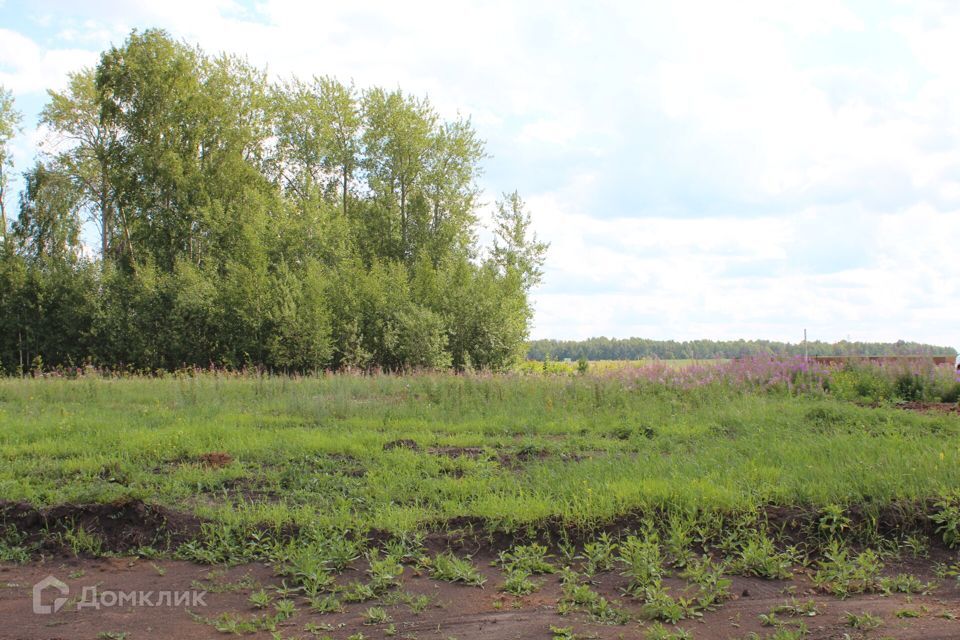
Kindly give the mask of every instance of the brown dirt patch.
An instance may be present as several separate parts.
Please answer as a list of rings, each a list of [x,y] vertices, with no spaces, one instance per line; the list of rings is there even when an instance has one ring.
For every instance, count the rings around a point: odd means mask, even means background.
[[[213,468],[221,468],[226,466],[233,462],[233,457],[227,452],[207,452],[199,456],[199,461],[202,465]]]
[[[52,534],[73,530],[82,527],[85,532],[96,535],[101,539],[106,550],[121,552],[143,546],[154,546],[165,548],[193,538],[199,532],[201,521],[195,516],[144,503],[138,500],[133,500],[106,504],[64,505],[40,509],[26,503],[0,502],[0,528],[13,527],[31,543],[39,543],[46,549],[57,548]]]
[[[417,452],[421,450],[419,446],[413,439],[397,439],[384,444],[383,449],[384,451],[402,448]]]
[[[443,446],[441,447],[429,447],[428,452],[434,455],[443,456],[452,458],[465,457],[473,459],[477,459],[486,455],[486,449],[482,447],[465,447]]]
[[[63,557],[21,566],[0,564],[0,639],[15,638],[24,640],[94,638],[104,632],[127,633],[129,638],[224,638],[213,626],[197,621],[185,607],[107,607],[77,611],[74,603],[49,616],[32,613],[32,584],[51,574],[68,584],[71,597],[96,584],[98,591],[183,591],[206,589],[205,606],[191,609],[202,618],[213,619],[226,612],[243,619],[258,615],[247,599],[254,590],[279,586],[280,581],[267,566],[252,564],[224,570],[175,561],[153,562],[135,558],[77,559]],[[541,590],[521,599],[498,592],[503,576],[488,565],[493,556],[482,553],[472,558],[488,580],[484,589],[439,582],[406,567],[401,589],[411,595],[428,595],[431,603],[419,614],[406,605],[377,601],[346,605],[345,612],[337,614],[311,613],[304,599],[296,596],[297,613],[278,627],[284,637],[312,637],[304,630],[307,624],[330,626],[322,634],[340,640],[358,632],[369,638],[383,638],[386,625],[364,625],[364,611],[370,606],[383,606],[395,624],[398,637],[415,637],[421,640],[486,640],[490,638],[551,638],[550,627],[572,627],[578,634],[603,640],[642,639],[649,624],[635,620],[623,625],[602,626],[582,613],[560,616],[555,608],[562,595],[558,576],[545,576]],[[810,631],[808,639],[865,638],[893,637],[902,640],[954,640],[960,636],[960,621],[941,616],[960,616],[960,589],[947,580],[930,596],[902,596],[856,595],[842,600],[816,593],[806,572],[799,570],[790,582],[734,577],[731,592],[736,596],[702,618],[679,623],[698,640],[727,640],[746,637],[752,631],[764,637],[773,629],[761,626],[758,616],[791,599],[815,601],[819,614],[801,618]],[[639,619],[641,604],[621,594],[624,579],[615,572],[596,575],[592,588]],[[845,612],[874,614],[884,622],[880,628],[864,634],[848,626]],[[366,578],[359,564],[338,577],[341,584]],[[928,561],[925,569],[912,565],[906,568],[925,580],[930,579]],[[897,613],[906,609],[920,613],[918,618],[898,618]],[[684,583],[670,577],[671,592],[678,593]],[[262,631],[245,637],[268,639],[270,634]],[[904,567],[890,566],[890,572],[904,571]]]

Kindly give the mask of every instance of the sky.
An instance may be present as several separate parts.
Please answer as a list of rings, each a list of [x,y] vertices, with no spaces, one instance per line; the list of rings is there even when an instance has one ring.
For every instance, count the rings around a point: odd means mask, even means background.
[[[616,337],[802,340],[804,328],[812,340],[915,340],[960,348],[960,3],[928,1],[626,1],[319,2],[207,0],[0,1],[0,83],[12,91],[24,118],[24,131],[14,142],[17,167],[30,165],[45,134],[35,124],[49,89],[62,89],[69,71],[95,65],[103,49],[121,44],[130,30],[157,27],[205,49],[243,54],[275,77],[332,75],[363,87],[377,85],[427,96],[445,116],[470,115],[489,152],[482,184],[488,206],[503,192],[518,190],[527,202],[538,237],[550,243],[543,283],[532,293],[535,315],[530,337],[572,339],[603,335]]]

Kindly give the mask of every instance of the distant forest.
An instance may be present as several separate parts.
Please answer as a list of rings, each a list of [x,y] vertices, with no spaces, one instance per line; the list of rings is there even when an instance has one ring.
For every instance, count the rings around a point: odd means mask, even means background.
[[[528,359],[542,360],[546,357],[557,360],[585,358],[589,360],[632,360],[646,358],[673,359],[698,359],[731,358],[750,356],[792,356],[804,354],[804,345],[762,340],[713,341],[709,340],[676,341],[672,340],[654,340],[634,337],[622,339],[596,337],[581,341],[569,340],[535,340],[530,342],[527,355]],[[841,341],[834,343],[816,341],[805,344],[808,355],[835,356],[915,355],[936,355],[955,356],[955,348],[901,341],[890,343],[858,342]]]

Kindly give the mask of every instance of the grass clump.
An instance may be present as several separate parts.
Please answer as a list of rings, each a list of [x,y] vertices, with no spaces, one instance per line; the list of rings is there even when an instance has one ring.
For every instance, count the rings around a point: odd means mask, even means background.
[[[428,566],[431,576],[445,581],[482,587],[486,579],[469,559],[456,557],[451,551],[436,555]]]

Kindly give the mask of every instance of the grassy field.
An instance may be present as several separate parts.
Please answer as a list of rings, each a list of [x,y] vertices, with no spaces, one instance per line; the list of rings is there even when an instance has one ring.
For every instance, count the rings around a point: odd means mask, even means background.
[[[629,513],[654,509],[748,512],[764,505],[876,505],[937,496],[960,484],[960,422],[955,416],[912,413],[889,407],[865,408],[824,395],[749,392],[720,384],[682,390],[663,385],[633,385],[619,378],[425,375],[411,376],[287,378],[202,376],[164,379],[3,380],[0,385],[0,496],[41,505],[141,499],[234,524],[311,525],[398,532],[441,526],[447,520],[470,515],[505,531],[556,520],[579,526],[595,525]],[[222,451],[233,460],[224,466],[204,464],[203,455]]]
[[[829,637],[845,625],[874,624],[874,618],[833,616],[827,635],[808,634],[805,626],[777,622],[775,632],[763,632],[778,609],[802,617],[826,602],[782,604],[771,594],[759,614],[732,603],[733,589],[765,591],[764,581],[785,581],[784,595],[801,588],[833,599],[875,593],[928,597],[934,582],[960,573],[953,547],[960,542],[960,419],[953,405],[936,405],[939,411],[904,410],[897,393],[939,401],[955,391],[949,377],[908,378],[890,372],[753,368],[732,363],[691,368],[602,369],[583,375],[451,375],[279,377],[206,373],[159,378],[82,376],[0,380],[0,561],[28,563],[58,548],[82,559],[120,552],[152,560],[148,584],[187,571],[173,559],[230,566],[265,561],[280,578],[240,576],[218,590],[249,595],[249,604],[228,602],[220,618],[181,615],[180,622],[232,633],[275,633],[290,618],[307,630],[344,628],[328,637],[362,638],[368,625],[380,625],[386,637],[398,632],[391,618],[407,602],[410,630],[449,624],[461,607],[479,607],[475,616],[495,615],[510,597],[515,608],[540,589],[555,601],[548,615],[573,614],[592,625],[641,623],[645,639]],[[143,502],[195,523],[188,537],[166,538],[162,521],[149,540],[113,549],[107,519],[130,520],[124,506]],[[490,580],[497,600],[481,603],[452,591],[442,617],[418,618],[410,580],[422,576],[475,588]],[[759,619],[754,637],[742,634],[740,621],[726,634],[692,632],[684,623],[724,611]],[[546,638],[598,637],[596,629],[579,636],[541,612],[536,620]],[[932,549],[938,562],[911,566],[913,573],[895,573],[883,564],[928,557]],[[45,515],[29,531],[17,522],[30,507]],[[274,605],[285,610],[253,615],[241,611]],[[91,521],[97,503],[116,510]],[[895,621],[901,608],[874,612]],[[942,597],[923,606],[954,606]],[[155,623],[130,617],[131,628]],[[957,616],[947,607],[941,622]]]

